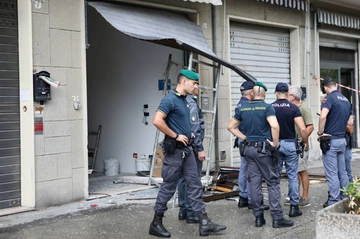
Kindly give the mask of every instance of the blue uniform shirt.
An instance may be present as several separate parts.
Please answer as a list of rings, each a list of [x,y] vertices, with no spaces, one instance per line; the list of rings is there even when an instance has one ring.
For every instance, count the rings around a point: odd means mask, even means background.
[[[246,97],[241,97],[241,98],[236,107],[235,108],[235,113],[237,109],[243,105],[247,104],[251,101]],[[246,134],[246,130],[244,125],[242,124],[240,124],[238,128],[239,128],[240,132],[242,132],[245,136]]]
[[[186,101],[186,96],[182,95],[175,89],[167,95],[162,99],[160,104],[157,110],[162,112],[166,115],[165,122],[169,128],[178,134],[182,134],[186,136],[190,139],[191,135],[190,114],[189,107]]]
[[[266,117],[275,116],[275,112],[274,107],[270,105],[261,100],[254,100],[247,104],[243,105],[236,109],[235,112],[234,119],[241,122],[245,127],[247,132],[246,137],[246,142],[253,142],[266,141],[266,139],[272,140],[271,129]]]
[[[296,105],[291,103],[286,99],[277,99],[276,101],[272,103],[272,105],[275,109],[277,120],[279,124],[280,128],[279,140],[280,139],[295,139],[296,137],[295,128],[295,124],[294,119],[297,117],[302,116],[301,113],[300,109]]]
[[[336,137],[345,137],[346,128],[348,120],[351,114],[351,107],[349,102],[347,98],[341,94],[338,90],[334,90],[328,95],[324,98],[321,105],[321,109],[326,107],[329,111],[327,116],[324,131],[324,133],[330,134]]]
[[[195,96],[191,95],[186,95],[186,100],[189,106],[190,112],[190,116],[191,132],[195,133],[194,143],[196,146],[198,151],[202,151],[204,150],[202,142],[203,142],[204,137],[205,125],[204,120],[201,109],[200,108],[197,103],[197,99]]]

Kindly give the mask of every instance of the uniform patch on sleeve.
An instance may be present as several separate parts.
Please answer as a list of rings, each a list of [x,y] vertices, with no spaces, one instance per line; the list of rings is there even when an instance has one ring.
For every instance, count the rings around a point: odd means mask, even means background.
[[[196,116],[192,116],[191,119],[191,121],[195,122],[196,120]]]
[[[325,97],[322,101],[322,103],[325,103],[327,100]]]

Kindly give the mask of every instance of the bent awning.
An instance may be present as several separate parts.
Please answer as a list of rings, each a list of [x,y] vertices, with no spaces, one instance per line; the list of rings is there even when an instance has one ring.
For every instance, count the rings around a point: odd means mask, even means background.
[[[101,2],[89,2],[89,5],[93,7],[116,29],[129,36],[139,39],[149,41],[167,46],[184,50],[199,54],[224,66],[230,68],[246,80],[250,80],[256,82],[255,78],[238,67],[216,56],[214,52],[210,48],[207,43],[203,33],[200,27],[190,21],[184,16],[175,13],[162,10],[137,7]]]
[[[254,0],[256,1],[271,4],[285,7],[297,10],[301,10],[302,11],[307,12],[307,6],[305,1],[299,0]]]
[[[322,23],[330,25],[335,25],[335,26],[348,28],[355,29],[360,29],[360,18],[358,17],[347,15],[345,14],[328,11],[327,10],[317,9],[316,14],[317,12],[317,18],[319,23]]]

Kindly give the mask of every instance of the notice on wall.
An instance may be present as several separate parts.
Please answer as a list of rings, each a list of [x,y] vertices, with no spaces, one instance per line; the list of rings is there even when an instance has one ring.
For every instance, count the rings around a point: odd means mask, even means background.
[[[34,120],[34,127],[35,135],[42,135],[43,133],[43,117],[35,117]]]

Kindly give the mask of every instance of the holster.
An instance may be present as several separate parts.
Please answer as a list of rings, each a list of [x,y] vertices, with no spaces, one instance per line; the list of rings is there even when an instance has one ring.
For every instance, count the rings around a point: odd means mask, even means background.
[[[238,143],[238,139],[240,138],[235,137],[233,148],[238,148],[239,147]]]
[[[177,141],[174,139],[166,136],[163,143],[163,149],[165,154],[174,154],[177,147]]]
[[[302,159],[304,155],[304,146],[305,146],[302,140],[297,140],[296,143],[296,150],[297,154],[299,154]]]
[[[327,154],[325,153],[330,149],[331,145],[331,136],[322,136],[319,141],[320,143],[320,147],[322,151],[323,154]]]
[[[257,152],[260,153],[264,154],[266,153],[268,148],[266,143],[264,142],[259,142],[257,148]]]
[[[269,145],[268,149],[270,153],[273,160],[273,164],[276,165],[280,164],[279,163],[279,154],[280,146],[276,147],[274,147],[270,145]]]
[[[198,158],[198,151],[199,151],[196,145],[194,144],[192,144],[193,151],[195,155],[195,158]]]
[[[240,154],[241,156],[245,156],[245,152],[246,140],[245,140],[241,142],[239,146]]]

